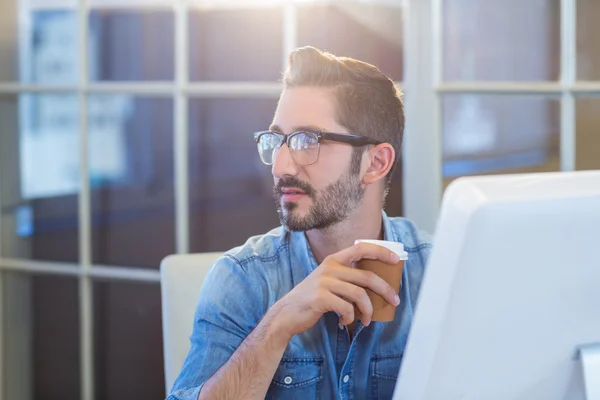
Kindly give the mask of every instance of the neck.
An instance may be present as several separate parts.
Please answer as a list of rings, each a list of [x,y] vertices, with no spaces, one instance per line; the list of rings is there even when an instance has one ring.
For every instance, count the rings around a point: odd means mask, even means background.
[[[352,246],[357,239],[367,239],[382,240],[384,236],[381,208],[377,207],[361,207],[359,206],[352,215],[340,223],[324,229],[307,231],[305,234],[318,264],[319,264],[328,256],[335,253]]]

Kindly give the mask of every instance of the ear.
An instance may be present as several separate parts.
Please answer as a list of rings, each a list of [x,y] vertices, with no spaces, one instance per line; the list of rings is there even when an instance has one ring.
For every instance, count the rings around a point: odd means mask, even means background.
[[[362,176],[362,183],[368,185],[376,182],[384,178],[389,172],[394,164],[395,158],[395,152],[393,147],[388,143],[383,143],[374,147],[366,153],[366,160],[363,158],[363,162],[367,164],[367,170]]]

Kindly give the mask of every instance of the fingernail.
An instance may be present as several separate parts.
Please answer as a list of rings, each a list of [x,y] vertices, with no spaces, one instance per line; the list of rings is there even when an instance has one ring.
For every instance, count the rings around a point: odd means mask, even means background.
[[[391,255],[392,261],[396,263],[398,263],[400,261],[400,257],[396,253],[392,252]]]
[[[397,305],[395,306],[399,305],[400,301],[400,299],[398,295],[395,295],[394,298],[394,305]]]

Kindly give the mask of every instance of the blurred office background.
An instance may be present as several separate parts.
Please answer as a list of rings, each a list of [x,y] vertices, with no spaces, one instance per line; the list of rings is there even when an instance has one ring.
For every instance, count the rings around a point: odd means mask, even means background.
[[[260,163],[251,132],[269,127],[280,89],[279,79],[289,51],[305,44],[371,62],[395,79],[406,91],[407,129],[402,168],[395,177],[386,207],[389,214],[407,216],[432,232],[443,191],[450,181],[462,175],[593,169],[600,168],[600,26],[600,2],[593,0],[229,0],[3,0],[0,25],[0,399],[164,399],[159,267],[162,258],[172,253],[222,251],[243,243],[249,236],[265,232],[279,224],[271,196],[271,170]]]

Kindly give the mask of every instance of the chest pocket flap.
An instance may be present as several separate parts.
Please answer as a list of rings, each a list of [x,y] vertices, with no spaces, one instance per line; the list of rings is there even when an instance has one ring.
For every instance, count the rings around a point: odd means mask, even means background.
[[[281,361],[275,373],[272,383],[278,387],[287,388],[297,388],[310,385],[318,382],[322,380],[322,369],[323,359],[313,358],[284,358]]]

